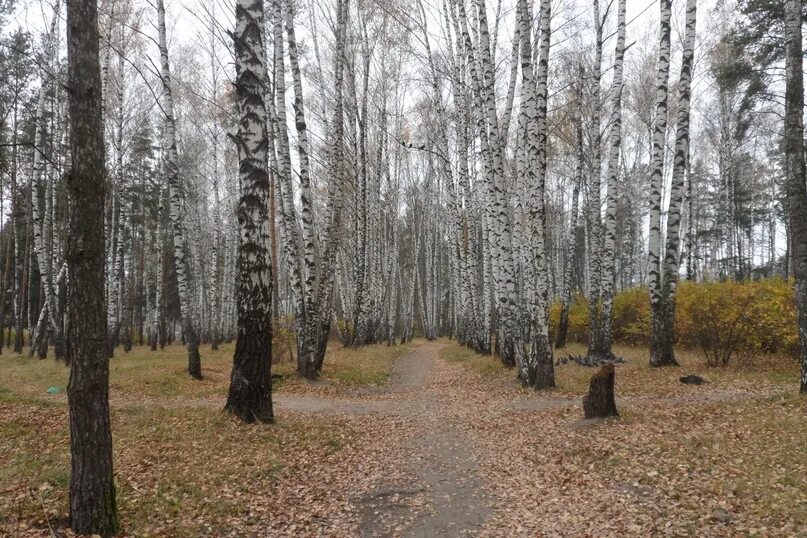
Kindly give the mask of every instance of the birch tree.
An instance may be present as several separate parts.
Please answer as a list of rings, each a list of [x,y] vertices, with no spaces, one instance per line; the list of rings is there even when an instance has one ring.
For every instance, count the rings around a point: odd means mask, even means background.
[[[651,331],[650,364],[654,366],[678,365],[672,353],[671,338],[665,339],[663,322],[664,312],[664,297],[662,288],[661,261],[662,190],[663,184],[665,152],[665,143],[667,127],[668,89],[670,61],[670,32],[671,4],[670,0],[660,0],[660,24],[656,82],[655,107],[655,116],[653,122],[652,157],[650,181],[650,204],[649,208],[650,222],[648,245],[648,281],[651,311]]]
[[[601,93],[601,84],[603,33],[605,17],[601,16],[599,0],[594,0],[593,9],[595,32],[595,50],[592,77],[592,90],[591,94],[592,108],[590,173],[587,185],[587,218],[589,249],[588,263],[589,273],[588,293],[589,303],[589,355],[598,355],[602,337],[600,312],[601,308],[601,301],[603,238],[601,210],[601,148],[602,144],[601,125],[602,110]]]
[[[169,214],[171,237],[173,244],[173,257],[177,278],[183,336],[186,342],[188,351],[188,372],[194,379],[201,379],[202,374],[196,329],[193,324],[189,265],[186,252],[186,243],[182,223],[182,186],[179,174],[176,132],[176,123],[167,45],[165,17],[165,9],[163,0],[156,0],[158,23],[162,95],[162,107],[165,123],[165,131],[164,170],[167,177],[169,192]]]
[[[526,318],[516,350],[518,361],[519,374],[522,384],[539,389],[555,387],[553,360],[548,322],[549,285],[545,230],[546,226],[545,185],[547,158],[547,127],[548,65],[551,31],[551,4],[549,0],[542,0],[540,6],[540,33],[537,76],[533,75],[531,38],[532,16],[527,0],[519,0],[518,11],[522,81],[519,127],[524,136],[524,151],[519,155],[521,162],[518,168],[524,176],[523,181],[526,192],[528,217],[525,228],[527,249],[525,277]]]
[[[41,359],[45,358],[47,351],[48,333],[55,334],[58,330],[56,319],[57,306],[53,278],[53,260],[49,253],[47,237],[50,232],[51,218],[48,209],[53,200],[47,196],[52,190],[52,177],[49,181],[49,162],[54,155],[45,149],[54,146],[53,141],[58,134],[49,131],[48,111],[49,105],[48,95],[55,89],[53,77],[58,45],[57,28],[59,17],[59,5],[57,1],[49,30],[45,38],[45,49],[40,87],[35,118],[35,129],[31,187],[31,218],[33,230],[33,241],[34,255],[45,295],[45,299],[31,338],[30,356],[36,352]],[[44,194],[46,199],[42,201],[40,194]],[[50,137],[49,143],[45,142]]]
[[[236,96],[240,117],[236,141],[240,156],[240,196],[238,204],[239,243],[237,264],[238,274],[236,297],[238,316],[238,331],[229,392],[225,409],[247,422],[273,422],[271,395],[271,368],[272,346],[271,315],[272,285],[268,205],[270,189],[267,166],[267,121],[264,100],[267,75],[263,39],[263,0],[238,0],[236,4],[236,27],[233,35],[236,61]]]
[[[679,90],[674,158],[667,215],[666,242],[665,254],[663,263],[662,306],[656,314],[661,314],[661,319],[653,323],[653,329],[659,332],[650,340],[657,342],[657,352],[661,358],[661,363],[675,363],[673,347],[674,339],[674,324],[677,286],[680,266],[680,231],[685,175],[687,171],[689,156],[691,83],[696,31],[696,10],[697,0],[688,0],[686,6],[686,23],[683,54],[680,77],[678,85]]]
[[[563,288],[561,310],[555,345],[556,350],[565,347],[567,337],[569,313],[572,297],[572,281],[574,277],[574,269],[579,212],[579,198],[581,186],[583,181],[584,155],[583,122],[581,110],[582,106],[582,91],[583,71],[582,66],[579,71],[579,80],[576,85],[575,97],[573,104],[575,111],[573,120],[575,135],[575,174],[570,213],[570,220],[567,241],[567,251],[564,263]]]
[[[622,118],[623,63],[625,50],[625,39],[626,25],[625,20],[626,0],[618,0],[616,41],[613,66],[613,78],[611,90],[611,111],[609,141],[610,146],[607,165],[607,182],[606,207],[600,260],[601,282],[599,287],[601,295],[595,301],[597,308],[596,314],[598,318],[596,329],[597,334],[589,349],[589,356],[610,360],[614,358],[611,348],[612,337],[611,330],[615,280],[615,254],[618,184],[617,178],[620,158]]]
[[[343,92],[347,31],[349,19],[349,0],[338,0],[336,8],[336,31],[334,52],[333,89],[333,110],[329,125],[329,142],[327,146],[326,172],[329,177],[324,214],[320,223],[320,231],[318,238],[313,229],[313,214],[309,189],[304,186],[301,195],[307,195],[303,207],[304,266],[308,269],[305,281],[295,276],[291,281],[297,295],[297,338],[298,346],[297,369],[300,375],[312,379],[318,377],[324,360],[330,328],[336,264],[339,242],[339,231],[341,223],[343,186],[345,170],[344,153],[344,101]],[[301,84],[295,79],[295,110],[298,133],[298,155],[308,153]],[[295,43],[293,47],[292,74],[299,79],[300,73],[296,56],[297,50],[293,24],[293,15],[285,18],[290,43]],[[282,56],[278,58],[278,47],[282,48],[282,40],[278,40],[278,29],[275,25],[276,69],[275,91],[279,93],[278,69],[283,69]],[[298,226],[292,205],[287,203],[284,207],[287,228]],[[274,17],[283,16],[279,6],[275,6]],[[320,263],[317,268],[313,261],[318,250]],[[295,255],[291,263],[300,264],[299,255]],[[300,163],[307,165],[308,161],[302,156]],[[278,122],[281,131],[286,127]]]

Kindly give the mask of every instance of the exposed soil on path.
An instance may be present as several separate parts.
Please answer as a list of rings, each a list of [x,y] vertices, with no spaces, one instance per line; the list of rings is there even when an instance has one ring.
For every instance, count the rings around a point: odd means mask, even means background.
[[[459,425],[452,423],[452,407],[463,403],[447,396],[440,383],[428,383],[431,373],[444,367],[438,353],[441,345],[427,344],[401,357],[390,378],[389,391],[401,397],[395,401],[400,412],[406,413],[411,436],[407,458],[401,464],[411,481],[405,486],[395,483],[381,483],[357,500],[361,511],[359,531],[362,536],[460,536],[474,533],[480,529],[490,511],[491,501],[477,470],[473,439]],[[416,502],[402,503],[401,498],[414,498]]]

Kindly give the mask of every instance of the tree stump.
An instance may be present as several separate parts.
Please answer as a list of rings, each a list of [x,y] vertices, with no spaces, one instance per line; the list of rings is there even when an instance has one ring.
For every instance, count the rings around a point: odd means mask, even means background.
[[[589,392],[583,401],[583,406],[585,418],[619,416],[615,403],[614,389],[615,369],[613,364],[606,364],[591,378]]]

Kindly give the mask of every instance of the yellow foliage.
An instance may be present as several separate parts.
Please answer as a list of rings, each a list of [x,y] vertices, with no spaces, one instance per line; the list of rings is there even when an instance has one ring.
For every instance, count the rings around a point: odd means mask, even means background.
[[[577,294],[573,297],[569,310],[567,340],[583,342],[587,340],[588,336],[588,303],[586,297],[581,294]],[[553,343],[556,340],[561,310],[561,302],[555,302],[550,307],[549,318],[550,316],[550,336]]]
[[[701,283],[683,282],[678,286],[675,330],[677,345],[697,349],[704,354],[709,364],[720,365],[734,358],[750,359],[759,352],[798,356],[798,338],[793,284],[775,278],[752,282],[715,282]],[[634,288],[617,294],[614,301],[612,330],[614,342],[631,345],[648,345],[650,333],[650,309],[647,288]],[[574,298],[569,313],[568,340],[586,343],[588,336],[588,314],[586,299],[580,296]],[[556,334],[560,316],[560,303],[555,303],[549,311],[552,334]]]
[[[275,364],[286,362],[293,362],[295,359],[296,339],[296,335],[293,316],[287,315],[273,320],[272,327],[272,362]]]
[[[650,323],[650,307],[647,289],[641,288],[634,288],[618,294],[614,297],[613,320],[612,330],[614,341],[621,343],[633,345],[641,345],[648,342]]]

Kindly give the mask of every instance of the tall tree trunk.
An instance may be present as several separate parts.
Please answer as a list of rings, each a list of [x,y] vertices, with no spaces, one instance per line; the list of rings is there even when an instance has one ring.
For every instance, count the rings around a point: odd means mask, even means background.
[[[9,322],[9,338],[12,325],[19,331],[22,307],[20,290],[22,285],[22,274],[20,260],[20,252],[22,252],[22,234],[20,228],[20,214],[22,210],[20,206],[21,198],[17,175],[18,169],[18,151],[17,147],[18,135],[18,118],[19,96],[15,91],[13,109],[12,157],[11,180],[11,201],[12,205],[10,223],[12,229],[9,235],[9,252],[6,266],[13,255],[14,263],[13,269],[9,268],[7,272],[13,271],[13,280],[11,304],[13,308],[14,322]],[[22,339],[19,333],[15,337],[14,352],[21,352],[22,348],[21,340],[17,350],[17,341]],[[8,284],[4,284],[3,290],[8,289]],[[8,282],[8,275],[4,278]],[[3,337],[0,333],[0,341]]]
[[[598,355],[602,340],[601,323],[601,313],[602,297],[601,293],[603,241],[601,210],[601,146],[602,142],[601,129],[602,104],[601,99],[601,79],[604,18],[601,17],[599,0],[593,0],[595,33],[595,55],[593,68],[591,146],[591,166],[587,200],[588,208],[587,219],[589,243],[589,283],[588,288],[589,310],[589,338],[588,355]]]
[[[321,257],[320,278],[316,292],[316,315],[312,316],[310,329],[318,341],[315,353],[306,359],[302,373],[306,378],[313,378],[319,375],[324,359],[330,329],[331,307],[335,279],[336,259],[339,243],[338,237],[341,219],[344,176],[347,166],[344,153],[344,105],[343,88],[347,34],[347,27],[349,23],[349,0],[337,0],[336,43],[334,64],[334,107],[328,151],[328,170],[330,177],[326,207],[320,239],[322,251]]]
[[[302,81],[298,50],[294,26],[294,5],[290,1],[286,6],[286,27],[290,65],[293,79],[295,124],[297,135],[297,149],[299,164],[301,215],[304,279],[302,288],[305,316],[302,322],[302,329],[298,335],[298,361],[302,359],[302,364],[309,362],[319,346],[317,324],[311,318],[316,318],[314,310],[320,307],[316,302],[315,287],[321,276],[316,263],[319,250],[318,240],[315,228],[310,172],[309,148]]]
[[[564,348],[566,343],[568,328],[569,311],[572,299],[572,283],[575,273],[575,263],[576,243],[579,212],[578,208],[580,189],[583,179],[584,153],[583,143],[582,98],[582,92],[583,70],[581,65],[579,80],[576,86],[575,115],[575,138],[576,166],[569,225],[567,251],[564,274],[564,286],[559,324],[555,344],[555,348]]]
[[[796,284],[796,301],[798,312],[801,372],[800,379],[800,393],[807,393],[807,184],[806,186],[803,128],[803,114],[804,92],[803,83],[802,2],[798,0],[785,0],[785,42],[786,64],[785,124],[786,192],[793,262]]]
[[[662,194],[665,153],[665,144],[667,125],[667,109],[670,55],[670,32],[671,0],[660,0],[660,27],[656,90],[650,187],[650,224],[648,244],[648,281],[651,311],[651,329],[650,362],[651,366],[677,365],[673,354],[672,343],[672,334],[665,333],[664,314],[664,297],[662,286],[661,244]]]
[[[48,164],[51,159],[54,133],[48,131],[48,121],[46,117],[46,111],[48,107],[48,94],[53,86],[51,73],[42,72],[35,123],[35,136],[33,158],[33,169],[31,185],[31,215],[33,231],[34,254],[40,277],[41,287],[44,291],[44,301],[35,329],[31,335],[30,350],[32,356],[37,349],[40,360],[46,357],[49,330],[55,329],[55,298],[52,277],[52,260],[48,255],[46,236],[49,227],[47,209],[48,202],[40,203],[40,193],[47,195],[49,191]],[[54,65],[57,45],[56,33],[59,16],[59,3],[57,2],[50,28],[46,40],[45,69],[50,69]],[[45,205],[44,214],[41,208]],[[45,140],[49,137],[50,141]]]
[[[104,300],[105,267],[104,238],[105,167],[103,131],[100,102],[101,90],[97,6],[95,0],[67,0],[68,88],[72,168],[67,181],[70,198],[69,225],[67,256],[69,271],[69,345],[71,368],[68,389],[71,458],[70,521],[73,532],[111,537],[117,534],[118,526],[112,458],[112,442],[109,409],[109,375],[106,345],[106,310]]]
[[[173,246],[173,255],[176,273],[183,335],[188,348],[188,372],[193,378],[202,379],[202,372],[196,332],[193,322],[189,264],[187,259],[185,235],[182,226],[182,189],[179,176],[175,116],[168,55],[165,18],[165,9],[163,0],[157,0],[159,43],[161,62],[161,78],[163,94],[162,106],[165,116],[165,172],[167,176],[169,188],[169,213]]]
[[[625,48],[625,22],[626,0],[619,0],[617,19],[617,38],[614,57],[614,72],[611,93],[612,105],[609,141],[610,145],[607,168],[607,184],[606,207],[601,255],[600,317],[597,328],[599,332],[593,351],[595,356],[610,359],[614,357],[611,350],[612,340],[612,317],[615,281],[615,258],[618,175],[621,141],[621,119],[623,76],[623,63]]]
[[[239,276],[237,286],[238,332],[229,392],[225,409],[247,422],[273,422],[271,395],[271,362],[272,346],[271,313],[272,285],[268,206],[270,188],[267,167],[267,122],[264,98],[267,75],[263,38],[263,0],[237,0],[234,39],[236,63],[236,96],[240,114],[237,142],[240,152],[240,193],[237,213],[240,232],[237,263]]]
[[[496,351],[505,366],[515,366],[515,316],[516,312],[515,277],[511,230],[504,180],[504,162],[495,101],[493,68],[490,62],[490,48],[484,0],[475,0],[476,13],[479,24],[479,45],[475,48],[471,39],[464,2],[456,1],[471,83],[485,178],[486,201],[484,213],[487,229],[485,240],[490,250],[490,260],[494,289],[497,330],[496,341]],[[475,49],[478,49],[481,61],[477,62]]]
[[[691,86],[692,70],[696,32],[696,0],[687,0],[686,9],[686,24],[683,54],[679,86],[675,150],[667,221],[665,255],[663,263],[662,304],[661,319],[657,325],[660,329],[660,340],[662,344],[663,356],[668,357],[674,362],[673,342],[677,284],[679,279],[680,257],[680,225],[683,201],[684,184],[689,160],[689,137]]]
[[[533,77],[531,36],[532,14],[527,0],[520,0],[518,5],[522,76],[522,104],[519,122],[525,135],[525,150],[520,168],[523,172],[528,204],[527,234],[529,247],[526,262],[525,280],[529,288],[524,299],[527,304],[525,326],[516,351],[518,357],[519,377],[524,385],[539,389],[555,387],[553,359],[549,333],[548,316],[549,288],[545,230],[546,226],[545,183],[547,159],[547,127],[548,65],[551,31],[551,0],[542,0],[540,6],[540,33],[537,76]]]
[[[115,185],[112,195],[116,201],[117,213],[117,219],[114,226],[116,239],[114,246],[115,250],[113,267],[113,271],[110,275],[108,309],[109,307],[108,336],[108,348],[110,358],[114,356],[114,350],[120,342],[121,330],[128,330],[124,322],[128,292],[126,279],[127,269],[126,261],[129,255],[129,236],[128,232],[129,206],[129,197],[125,183],[126,177],[124,167],[123,150],[124,108],[124,86],[125,82],[124,55],[125,50],[124,43],[119,43],[116,85],[116,92],[117,107],[115,115]]]

